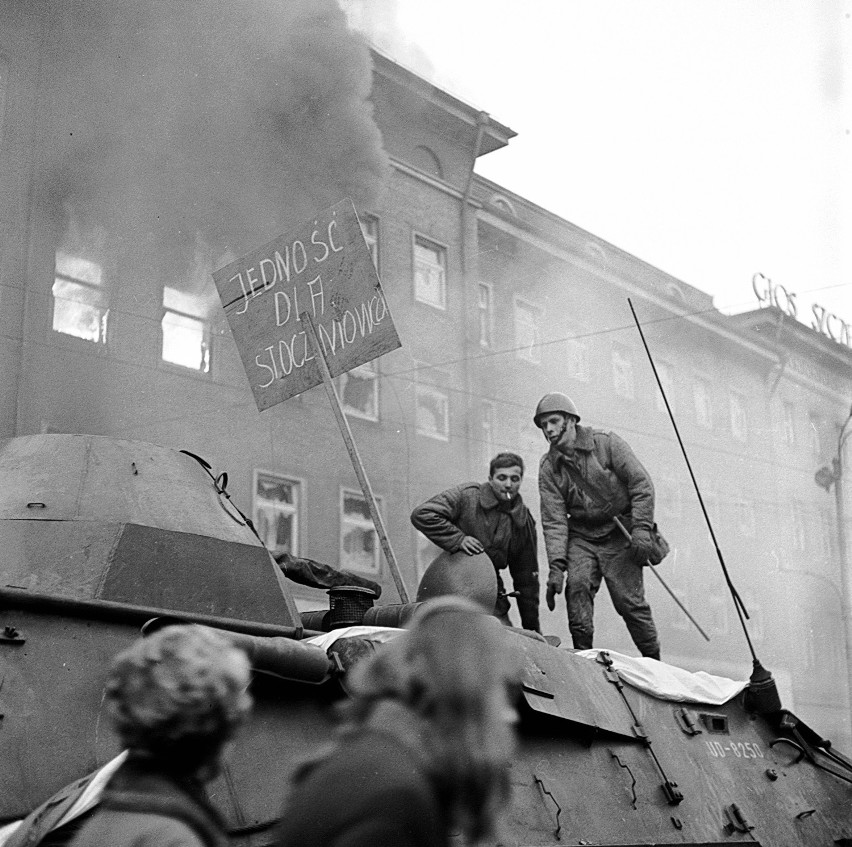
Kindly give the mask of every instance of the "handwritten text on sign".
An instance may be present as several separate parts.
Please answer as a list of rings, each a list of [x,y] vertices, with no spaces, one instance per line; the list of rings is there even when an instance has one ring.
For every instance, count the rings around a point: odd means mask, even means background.
[[[401,346],[352,202],[347,199],[324,211],[293,236],[283,236],[219,270],[213,276],[258,407],[261,411],[323,382],[308,335],[298,317],[305,311],[312,317],[332,377],[343,373]]]

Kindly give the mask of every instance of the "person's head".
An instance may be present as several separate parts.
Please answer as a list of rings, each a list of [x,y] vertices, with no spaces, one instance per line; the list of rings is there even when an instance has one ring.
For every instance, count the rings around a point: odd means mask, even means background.
[[[371,662],[362,667],[353,687],[357,699],[373,702],[390,698],[402,703],[422,720],[429,771],[450,823],[462,829],[471,841],[493,833],[499,813],[508,800],[508,770],[514,749],[514,724],[517,717],[512,702],[519,677],[519,660],[507,642],[505,630],[496,619],[468,600],[456,597],[439,597],[421,604],[408,632],[382,647]]]
[[[576,437],[576,426],[581,418],[574,403],[568,396],[560,392],[552,392],[543,396],[537,405],[534,417],[535,425],[541,429],[546,440],[551,444],[561,443],[566,444],[572,444]]]
[[[194,625],[167,626],[146,638],[140,639],[114,659],[105,687],[105,700],[121,742],[130,750],[154,757],[163,768],[189,774],[214,771],[223,747],[250,710],[251,698],[247,691],[250,680],[250,667],[246,654],[210,628]]]
[[[488,481],[496,497],[500,500],[513,500],[517,495],[523,478],[524,470],[523,460],[519,455],[507,452],[497,454],[491,461],[489,468],[489,477]]]

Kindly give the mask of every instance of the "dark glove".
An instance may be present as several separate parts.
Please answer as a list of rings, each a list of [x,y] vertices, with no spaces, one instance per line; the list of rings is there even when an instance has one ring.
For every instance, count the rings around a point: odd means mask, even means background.
[[[547,606],[550,611],[554,611],[555,607],[555,600],[556,596],[561,594],[564,588],[565,575],[563,571],[557,567],[551,566],[547,580],[546,597]]]
[[[653,543],[650,530],[642,527],[637,527],[632,530],[630,546],[631,554],[634,563],[638,565],[645,565],[649,557],[653,550]]]

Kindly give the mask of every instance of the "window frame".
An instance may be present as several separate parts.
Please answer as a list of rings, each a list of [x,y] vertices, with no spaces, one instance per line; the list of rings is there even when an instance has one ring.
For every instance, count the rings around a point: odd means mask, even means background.
[[[544,309],[534,302],[520,295],[514,295],[513,300],[513,323],[516,358],[531,364],[540,365],[542,360],[541,356],[542,336],[542,321],[544,314]],[[537,314],[537,319],[533,325],[533,338],[528,346],[521,346],[519,318],[523,309],[527,309]]]
[[[80,343],[93,350],[105,351],[107,348],[111,324],[109,318],[111,310],[111,302],[110,292],[103,282],[104,266],[83,256],[62,250],[55,250],[54,258],[53,282],[51,286],[51,296],[50,325],[51,333],[64,339],[73,339],[72,343]],[[60,329],[56,327],[57,309],[57,301],[76,303],[90,310],[97,315],[98,337],[94,339]],[[100,281],[95,283],[80,277],[76,277],[59,270],[59,259],[60,255],[72,260],[77,260],[97,268]],[[79,289],[96,293],[106,301],[107,305],[103,306],[90,304],[82,300],[57,295],[55,289],[58,282],[68,283]]]
[[[213,365],[213,330],[212,321],[207,317],[203,317],[184,310],[165,305],[166,289],[180,291],[170,286],[163,285],[163,301],[159,326],[160,334],[160,364],[168,368],[175,368],[181,371],[196,374],[208,378],[212,377]],[[206,367],[195,367],[166,359],[164,350],[166,337],[164,325],[168,314],[199,323],[202,327],[201,362]]]
[[[656,367],[656,372],[663,390],[661,390],[655,379],[655,405],[658,411],[667,413],[666,400],[668,401],[669,406],[673,412],[677,410],[676,393],[675,368],[668,360],[657,360]],[[662,393],[665,392],[665,400]]]
[[[417,232],[412,232],[412,277],[415,301],[443,312],[447,312],[448,290],[448,251],[447,246],[435,240]],[[418,282],[419,278],[418,269],[421,265],[417,251],[418,246],[433,250],[441,259],[437,266],[440,271],[440,293],[439,302],[435,302],[420,295]]]
[[[293,531],[293,550],[289,553],[294,556],[302,555],[302,527],[306,496],[306,483],[304,479],[294,475],[280,472],[267,470],[263,468],[254,468],[252,478],[251,514],[255,529],[260,537],[259,524],[257,517],[258,482],[260,476],[265,476],[293,484],[296,494],[296,502],[292,511],[284,509],[282,511],[294,514]],[[274,554],[276,549],[267,547]],[[262,539],[265,546],[267,539]]]
[[[422,435],[443,442],[449,442],[450,438],[450,401],[449,392],[438,386],[428,383],[417,382],[415,385],[415,429],[418,435]],[[444,426],[445,435],[424,430],[420,428],[418,412],[419,406],[419,398],[422,393],[435,395],[439,395],[445,400],[444,419],[445,428]]]
[[[369,505],[363,491],[341,485],[339,489],[338,519],[339,525],[338,552],[340,569],[352,570],[359,573],[377,576],[381,575],[382,569],[382,547],[378,531],[369,514]],[[371,532],[375,538],[374,557],[375,566],[369,569],[354,566],[344,561],[344,549],[345,527],[353,524]],[[345,502],[347,496],[355,497],[363,501],[368,513],[368,518],[347,522],[345,514]],[[374,495],[378,511],[383,517],[383,497]]]
[[[380,219],[376,214],[365,212],[358,214],[359,222],[363,236],[375,268],[378,274],[380,267]],[[372,234],[368,232],[368,225],[373,225],[375,230]]]
[[[478,328],[479,332],[479,346],[485,349],[491,349],[494,344],[494,311],[493,307],[494,299],[494,288],[491,283],[479,280],[477,290],[478,297],[477,302]],[[486,293],[487,303],[483,304],[482,293]]]
[[[630,346],[617,341],[613,341],[610,355],[614,394],[623,399],[632,400],[636,400],[636,385],[633,350]],[[619,379],[617,373],[616,356],[620,357],[622,366],[626,366],[629,379],[629,394],[619,390]]]
[[[714,427],[714,407],[712,389],[712,382],[707,378],[701,375],[696,375],[693,379],[693,405],[696,424],[703,429],[712,431]],[[706,420],[699,408],[699,388],[703,396],[704,404],[704,411],[706,411]]]
[[[381,419],[380,396],[380,376],[378,364],[378,360],[372,360],[355,367],[335,378],[335,386],[345,415],[376,423]],[[350,378],[352,374],[363,376],[367,372],[372,378],[375,415],[368,414],[353,406],[348,405],[345,401],[345,388],[346,380]]]
[[[782,438],[785,445],[789,447],[795,447],[797,442],[796,435],[796,405],[793,401],[782,400]]]
[[[747,442],[749,433],[749,419],[746,395],[738,391],[731,391],[729,394],[729,400],[728,404],[730,424],[732,437],[738,441],[743,442]],[[739,416],[740,424],[736,423]]]

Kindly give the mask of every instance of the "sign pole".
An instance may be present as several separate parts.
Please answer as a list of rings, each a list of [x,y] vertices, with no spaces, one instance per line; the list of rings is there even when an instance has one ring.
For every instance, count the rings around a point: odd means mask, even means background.
[[[349,455],[365,498],[385,556],[402,603],[410,602],[409,595],[404,583],[370,484],[356,446],[347,420],[343,412],[313,320],[307,311],[299,313],[299,319],[311,342],[322,375],[322,379]]]

